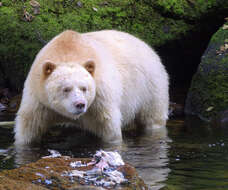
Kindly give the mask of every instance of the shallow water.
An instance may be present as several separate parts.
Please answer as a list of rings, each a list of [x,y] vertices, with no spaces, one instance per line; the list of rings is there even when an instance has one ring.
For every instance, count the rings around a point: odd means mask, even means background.
[[[32,148],[26,151],[16,153],[12,147],[7,153],[5,150],[12,146],[13,140],[12,129],[4,128],[0,127],[0,170],[15,168],[22,164],[37,160],[43,156],[49,155],[48,149],[53,149],[58,151],[63,155],[67,155],[77,157],[91,157],[98,149],[111,150],[117,150],[122,156],[125,161],[135,166],[140,175],[152,190],[160,189],[165,190],[185,190],[189,189],[193,190],[200,189],[210,190],[219,189],[228,189],[228,129],[219,129],[215,127],[207,126],[209,125],[195,118],[172,119],[167,123],[168,132],[168,138],[161,137],[159,132],[155,133],[151,136],[147,136],[136,132],[125,133],[123,144],[117,146],[104,144],[96,138],[81,131],[77,131],[73,128],[64,128],[56,127],[51,134],[47,135],[43,140],[42,145]]]

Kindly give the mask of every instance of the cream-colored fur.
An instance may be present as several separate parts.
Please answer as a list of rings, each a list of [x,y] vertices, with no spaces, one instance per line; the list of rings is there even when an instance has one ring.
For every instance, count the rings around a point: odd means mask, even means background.
[[[39,52],[32,66],[27,78],[24,86],[22,102],[16,118],[15,135],[15,145],[22,145],[28,144],[39,139],[49,126],[61,122],[70,122],[75,123],[78,119],[82,124],[83,128],[92,132],[107,142],[121,141],[122,137],[121,128],[125,126],[136,119],[148,129],[160,127],[164,127],[168,118],[168,105],[169,101],[168,88],[168,76],[158,56],[150,47],[140,40],[126,33],[110,30],[80,34],[73,31],[68,30],[55,37]],[[82,114],[75,114],[77,110],[72,105],[80,100],[86,104]],[[52,62],[54,65],[50,75],[45,76],[43,69],[46,62]],[[94,73],[92,75],[83,64],[91,60],[95,65]],[[65,96],[61,89],[68,86],[71,88],[70,95]],[[86,94],[82,92],[81,85],[85,85],[87,89]],[[47,73],[51,72],[47,69]]]

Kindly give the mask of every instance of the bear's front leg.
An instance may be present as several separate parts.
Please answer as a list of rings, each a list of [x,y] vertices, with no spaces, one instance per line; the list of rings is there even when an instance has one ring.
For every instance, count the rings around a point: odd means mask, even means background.
[[[117,108],[113,108],[113,109],[109,111],[106,113],[104,113],[103,117],[104,121],[102,125],[103,126],[103,130],[101,134],[101,137],[104,142],[113,143],[118,143],[122,142],[122,130],[121,132],[122,116],[120,110]]]
[[[29,98],[23,98],[22,101],[21,105],[16,117],[15,122],[16,120],[14,132],[15,132],[15,145],[18,147],[31,144],[32,142],[37,141],[39,140],[41,136],[46,130],[50,122],[50,115],[48,109],[35,100],[34,98],[30,96]]]
[[[98,134],[102,139],[104,142],[111,143],[118,143],[122,142],[122,134],[121,127],[122,121],[122,116],[120,111],[119,108],[118,108],[114,106],[110,106],[108,110],[107,108],[105,109],[104,107],[103,111],[100,116],[101,127],[100,130],[100,134]]]
[[[103,105],[97,106],[96,104],[83,118],[83,127],[99,137],[105,142],[112,143],[118,143],[122,141],[121,122],[122,117],[119,109],[109,105],[109,107],[101,106]]]

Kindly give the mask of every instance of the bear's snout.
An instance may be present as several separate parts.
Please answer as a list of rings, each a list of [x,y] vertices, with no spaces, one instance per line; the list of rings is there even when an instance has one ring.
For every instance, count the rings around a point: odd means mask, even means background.
[[[85,107],[85,103],[79,102],[80,103],[77,102],[73,104],[75,105],[74,106],[78,109],[84,109]]]
[[[76,114],[80,114],[85,112],[86,111],[85,107],[86,109],[86,103],[83,101],[76,101],[78,102],[74,102],[73,105],[74,106],[76,110]]]

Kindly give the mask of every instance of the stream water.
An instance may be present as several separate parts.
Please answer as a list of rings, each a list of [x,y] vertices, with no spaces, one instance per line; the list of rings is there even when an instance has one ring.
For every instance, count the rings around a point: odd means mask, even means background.
[[[9,151],[5,152],[13,143],[13,139],[12,128],[7,128],[1,127],[0,132],[1,136],[0,141],[0,170],[15,168],[22,164],[37,160],[43,156],[48,155],[48,149],[53,149],[58,151],[63,155],[67,155],[77,157],[90,157],[95,151],[100,149],[109,150],[117,150],[122,156],[124,160],[134,166],[151,190],[155,190],[159,189],[164,190],[193,190],[203,189],[207,190],[224,189],[228,189],[228,129],[220,129],[203,122],[193,117],[189,118],[172,119],[167,123],[168,137],[162,139],[155,135],[152,138],[148,136],[138,134],[134,132],[129,132],[124,135],[124,143],[120,146],[107,145],[102,143],[96,138],[83,132],[70,128],[63,129],[57,128],[43,139],[42,145],[33,148],[25,152],[15,154],[13,148]]]

